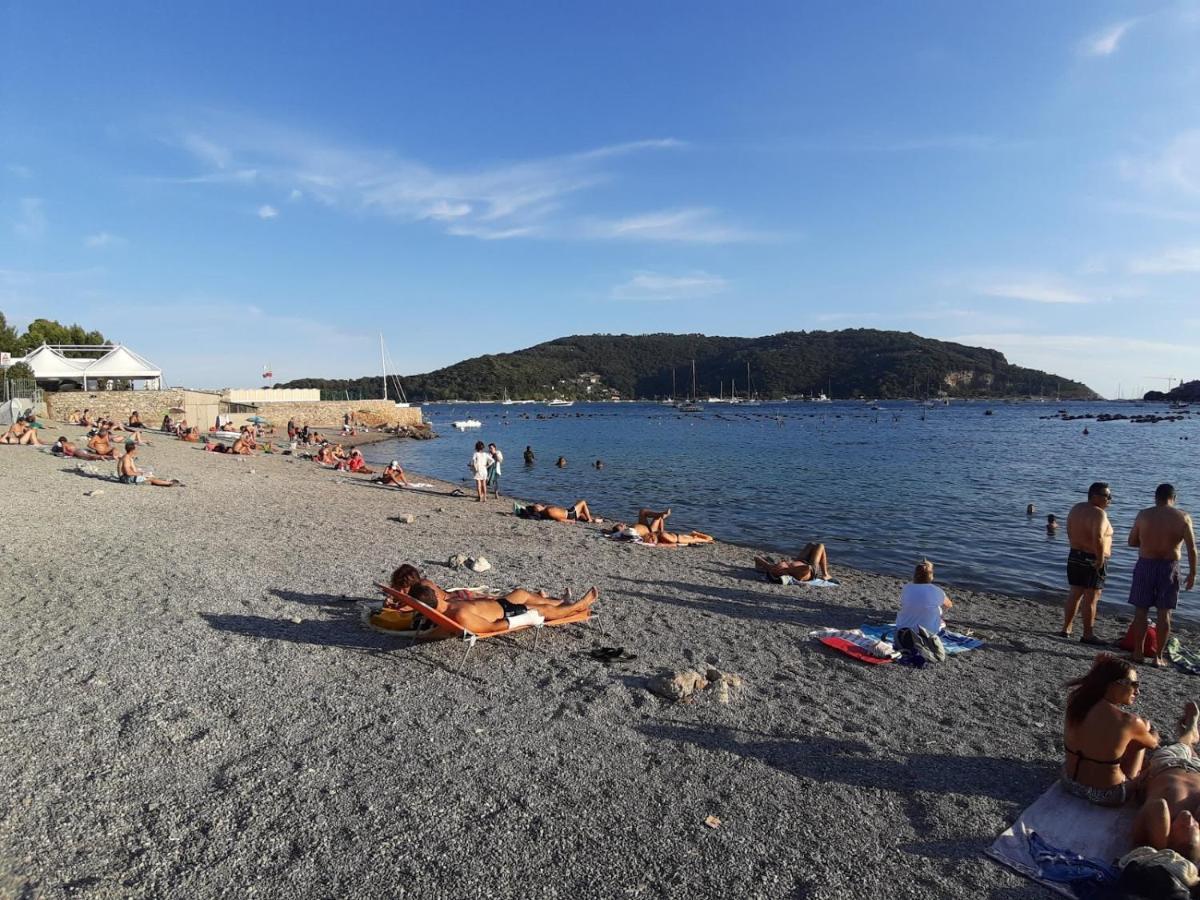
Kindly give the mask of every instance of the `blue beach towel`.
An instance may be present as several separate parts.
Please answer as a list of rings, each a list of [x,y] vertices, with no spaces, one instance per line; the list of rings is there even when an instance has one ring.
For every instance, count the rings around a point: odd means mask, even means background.
[[[979,639],[944,629],[938,635],[942,642],[948,655],[961,653],[976,649],[983,646],[983,641]],[[897,626],[893,623],[886,625],[879,625],[869,624],[861,626],[860,630],[865,634],[876,639],[892,643]]]

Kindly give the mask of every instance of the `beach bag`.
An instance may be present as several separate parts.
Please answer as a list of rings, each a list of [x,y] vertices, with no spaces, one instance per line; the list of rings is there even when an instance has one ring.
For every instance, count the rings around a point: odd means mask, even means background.
[[[1156,626],[1148,623],[1143,644],[1142,656],[1158,656],[1158,644]],[[1117,644],[1120,649],[1134,653],[1133,625],[1131,622],[1126,634]]]
[[[930,662],[945,662],[946,652],[940,637],[921,627],[915,631],[908,628],[902,628],[898,630],[893,643],[894,648],[903,655],[900,661],[920,668]]]

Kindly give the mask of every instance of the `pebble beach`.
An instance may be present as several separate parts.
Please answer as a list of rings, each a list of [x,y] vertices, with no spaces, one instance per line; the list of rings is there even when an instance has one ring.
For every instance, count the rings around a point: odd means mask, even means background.
[[[1046,892],[982,856],[982,850],[1055,780],[1060,760],[1064,683],[1087,670],[1094,652],[1057,636],[1062,611],[1042,601],[945,587],[956,603],[948,620],[986,640],[984,648],[923,669],[864,665],[828,650],[808,636],[813,629],[892,621],[903,579],[831,565],[839,587],[771,585],[752,571],[753,549],[721,543],[684,549],[613,544],[593,525],[520,521],[506,499],[483,503],[412,471],[429,489],[403,491],[280,454],[235,459],[150,432],[137,463],[186,487],[121,486],[112,463],[78,464],[29,447],[0,447],[0,641],[0,897],[320,896],[654,898],[1043,897]],[[407,561],[442,585],[600,592],[590,623],[482,640],[459,671],[465,647],[453,640],[416,644],[363,627],[361,602],[380,599],[373,585]],[[674,703],[646,689],[652,675],[687,668],[735,673],[743,681],[723,703],[711,690]],[[1194,687],[1186,674],[1143,667],[1139,712],[1169,723]],[[1129,616],[1112,605],[1101,609],[1100,635],[1123,635]],[[485,556],[493,568],[479,574],[446,566],[452,555]],[[636,517],[636,505],[592,511],[607,519]],[[605,662],[593,656],[600,647],[620,647],[628,659]],[[41,435],[79,438],[82,429],[50,425]],[[1195,625],[1179,623],[1182,642],[1196,644]],[[794,544],[818,538],[799,521]]]

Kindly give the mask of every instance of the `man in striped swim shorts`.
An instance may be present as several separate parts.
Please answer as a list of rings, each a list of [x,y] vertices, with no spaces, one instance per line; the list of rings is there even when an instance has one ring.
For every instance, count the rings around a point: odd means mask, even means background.
[[[1139,512],[1129,535],[1128,544],[1139,549],[1139,556],[1133,572],[1129,601],[1136,609],[1132,628],[1133,662],[1142,662],[1145,635],[1150,607],[1157,609],[1156,622],[1157,652],[1152,664],[1159,668],[1166,666],[1163,656],[1170,635],[1172,612],[1177,606],[1180,588],[1179,564],[1182,545],[1187,545],[1189,572],[1184,589],[1191,590],[1195,584],[1197,556],[1193,524],[1189,514],[1176,508],[1176,491],[1172,484],[1158,485],[1155,494],[1155,505]]]

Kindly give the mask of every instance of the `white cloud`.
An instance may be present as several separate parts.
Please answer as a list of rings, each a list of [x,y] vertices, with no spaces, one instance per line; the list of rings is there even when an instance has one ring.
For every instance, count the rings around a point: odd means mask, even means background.
[[[14,224],[14,230],[18,236],[28,239],[37,239],[43,236],[46,230],[47,222],[42,198],[21,198],[18,205],[20,213],[19,217]]]
[[[1200,245],[1188,247],[1176,247],[1167,249],[1154,256],[1135,258],[1129,264],[1130,271],[1139,274],[1167,274],[1200,272]]]
[[[710,244],[740,242],[760,239],[764,237],[718,221],[713,210],[704,207],[662,210],[613,220],[592,220],[585,225],[585,234],[591,237],[608,239],[700,243]]]
[[[84,245],[89,248],[96,249],[108,247],[122,246],[128,242],[125,239],[106,231],[102,231],[84,237]]]
[[[443,228],[447,233],[490,240],[518,237],[589,239],[616,237],[652,240],[695,240],[706,243],[749,239],[749,233],[720,222],[714,210],[687,209],[609,222],[587,222],[569,208],[573,196],[611,181],[621,160],[636,154],[676,151],[687,145],[673,138],[628,141],[558,156],[488,164],[456,171],[440,169],[381,150],[345,146],[265,123],[216,117],[207,129],[191,128],[174,142],[206,169],[195,176],[158,180],[212,185],[269,184],[284,190],[294,200],[304,196],[332,208],[372,212],[409,222],[427,221]]]
[[[268,204],[263,204],[257,208],[256,214],[260,219],[267,220],[273,219],[279,217],[279,211],[274,207]]]
[[[1084,55],[1096,57],[1102,57],[1112,55],[1118,48],[1123,38],[1139,20],[1135,18],[1111,25],[1085,39],[1080,48]]]
[[[10,163],[5,166],[6,171],[13,176],[21,179],[28,180],[33,177],[33,172],[31,168],[23,164]]]
[[[1200,129],[1192,129],[1178,134],[1157,154],[1147,158],[1121,160],[1120,170],[1126,177],[1139,182],[1148,188],[1173,193],[1181,191],[1194,195],[1200,195]]]
[[[728,287],[727,280],[717,275],[699,271],[678,275],[669,275],[648,271],[635,273],[630,279],[613,287],[610,294],[613,299],[644,302],[689,299],[711,296],[725,291]]]
[[[298,189],[292,189],[289,195],[289,199],[294,202],[299,200],[303,198],[303,193]]]
[[[1064,285],[1056,279],[1040,278],[1014,278],[993,281],[974,285],[973,289],[975,293],[985,296],[1044,304],[1085,304],[1093,301],[1073,288]]]

